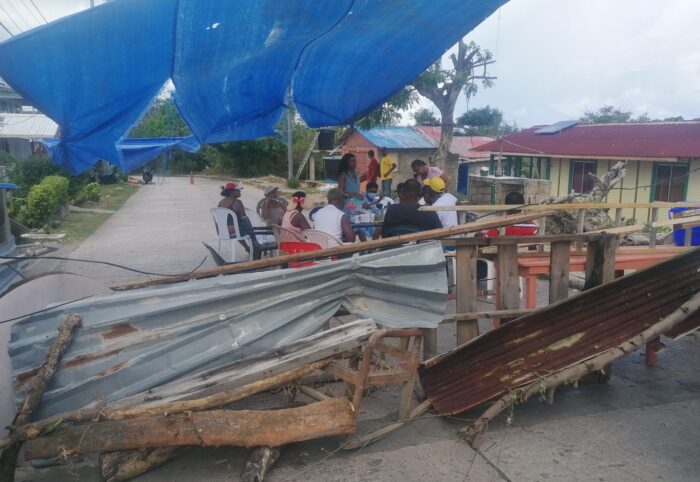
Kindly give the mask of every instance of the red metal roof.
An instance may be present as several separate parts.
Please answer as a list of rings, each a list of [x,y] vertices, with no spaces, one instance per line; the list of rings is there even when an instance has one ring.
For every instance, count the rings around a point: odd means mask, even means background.
[[[561,156],[574,157],[579,156],[603,158],[607,157],[630,158],[675,158],[700,157],[700,122],[681,122],[677,123],[644,123],[577,125],[555,134],[538,135],[533,133],[544,126],[533,127],[478,147],[474,150],[521,154]]]
[[[481,153],[472,152],[475,148],[494,141],[495,138],[483,136],[454,136],[451,146],[450,152],[466,158],[479,157],[484,157]],[[442,129],[438,126],[416,126],[412,128],[418,131],[437,145]]]

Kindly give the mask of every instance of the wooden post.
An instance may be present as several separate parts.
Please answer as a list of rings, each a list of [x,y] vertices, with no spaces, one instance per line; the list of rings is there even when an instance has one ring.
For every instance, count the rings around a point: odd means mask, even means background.
[[[622,222],[622,208],[616,208],[615,213],[615,226],[617,227],[621,226]]]
[[[512,310],[520,308],[520,294],[517,261],[517,243],[498,245],[497,260],[499,293],[498,300],[499,301],[498,308],[502,310]],[[466,312],[471,310],[460,310],[460,312]],[[511,320],[501,320],[504,322]]]
[[[477,247],[459,245],[456,249],[456,312],[460,313],[476,311],[477,281],[477,272],[476,263]],[[456,322],[457,340],[457,346],[461,345],[476,337],[479,333],[478,326],[478,320],[462,320]],[[426,338],[426,346],[428,341]]]
[[[588,246],[586,265],[586,281],[584,286],[584,290],[606,283],[615,279],[615,253],[617,242],[615,237],[607,235],[597,240],[590,242]]]
[[[81,317],[71,313],[60,327],[56,338],[49,352],[46,361],[35,376],[24,400],[14,420],[13,425],[18,426],[24,425],[30,422],[33,414],[39,407],[44,393],[50,381],[54,374],[63,355],[70,344],[75,330],[81,325]],[[10,482],[14,481],[16,462],[21,446],[21,442],[15,442],[4,449],[0,458],[0,480],[4,482]]]
[[[577,213],[577,234],[580,234],[584,232],[585,223],[585,219],[586,209],[580,209]],[[578,250],[582,249],[583,243],[581,240],[576,243],[576,249]]]
[[[537,234],[540,235],[546,235],[546,225],[547,217],[543,217],[538,220],[539,229]],[[545,244],[541,244],[537,246],[537,251],[541,253],[543,253],[545,249]]]
[[[315,155],[313,154],[312,153],[309,159],[309,180],[311,181],[315,181]]]
[[[652,226],[650,227],[649,236],[649,246],[651,247],[655,247],[656,245],[656,229],[657,228],[653,227],[653,223],[657,221],[658,217],[658,208],[652,208],[651,213],[651,220]]]
[[[550,271],[549,302],[550,304],[568,297],[569,293],[569,270],[570,248],[570,242],[566,241],[560,241],[551,243],[550,262]]]

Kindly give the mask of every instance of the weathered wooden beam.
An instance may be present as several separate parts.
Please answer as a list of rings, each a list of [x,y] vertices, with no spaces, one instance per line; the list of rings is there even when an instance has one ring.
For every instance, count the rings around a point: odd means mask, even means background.
[[[444,238],[456,235],[481,231],[531,220],[547,214],[538,211],[538,213],[513,215],[462,225],[426,231],[399,236],[368,241],[364,243],[354,243],[332,248],[309,252],[292,254],[212,268],[198,270],[182,275],[143,279],[112,286],[111,289],[118,291],[189,280],[262,269],[287,264],[294,261],[303,261],[338,256],[404,244],[410,242]]]
[[[496,263],[498,272],[499,298],[498,308],[504,310],[520,310],[520,292],[517,260],[518,254],[516,245],[507,244],[498,246],[498,251]],[[504,319],[503,321],[510,321],[510,319]]]
[[[280,457],[281,447],[267,447],[257,447],[251,451],[246,462],[244,470],[241,477],[241,482],[263,482],[271,469]]]
[[[353,434],[356,429],[356,412],[348,400],[335,398],[295,408],[276,410],[218,410],[122,420],[103,421],[77,426],[63,426],[53,433],[28,441],[26,445],[26,455],[29,460],[54,457],[63,451],[72,454],[97,453],[145,448],[172,447],[192,445],[209,446],[225,445],[251,447],[264,446],[277,446],[335,435]]]
[[[456,248],[456,311],[459,313],[472,312],[476,310],[477,287],[477,247],[464,245]],[[462,319],[456,321],[456,327],[457,345],[461,345],[478,336],[479,332],[478,323],[476,319]]]
[[[550,270],[549,301],[550,304],[568,297],[569,293],[569,274],[570,242],[566,241],[558,241],[551,244],[550,259]]]
[[[172,448],[161,448],[114,452],[109,452],[101,454],[99,460],[99,468],[102,482],[120,482],[130,480],[138,476],[161,466],[170,460],[182,453],[187,448],[177,447]]]
[[[517,210],[531,212],[553,210],[576,210],[603,209],[635,209],[657,208],[666,209],[674,207],[693,207],[700,208],[700,202],[683,202],[677,203],[663,202],[641,203],[628,202],[626,203],[609,203],[573,203],[551,204],[538,204],[519,207],[511,205],[486,205],[488,204],[470,205],[466,204],[454,206],[422,206],[420,210],[427,211],[459,211],[486,212],[508,211],[517,207]]]
[[[615,253],[617,246],[617,240],[611,236],[606,236],[598,240],[589,244],[586,262],[586,281],[583,289],[587,289],[615,280]]]
[[[48,354],[47,359],[34,378],[25,398],[13,422],[14,426],[24,425],[30,422],[33,414],[39,407],[45,391],[58,366],[63,355],[70,344],[75,331],[81,324],[81,317],[71,313],[58,330],[58,334]],[[16,440],[4,447],[0,461],[0,480],[4,482],[13,482],[17,459],[21,446],[21,440]]]

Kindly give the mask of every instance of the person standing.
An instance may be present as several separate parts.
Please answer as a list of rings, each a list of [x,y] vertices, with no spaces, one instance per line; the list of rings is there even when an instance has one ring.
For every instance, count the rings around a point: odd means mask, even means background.
[[[339,172],[337,181],[338,189],[342,191],[345,197],[352,198],[363,198],[363,196],[360,192],[360,177],[357,172],[356,168],[357,164],[357,160],[355,155],[351,153],[347,153],[342,156],[339,167]]]
[[[444,181],[446,188],[449,188],[450,182],[449,178],[440,168],[433,166],[428,166],[425,161],[418,159],[411,162],[411,168],[414,173],[414,178],[418,180],[422,184],[428,179],[439,177]]]
[[[393,158],[389,157],[385,148],[381,148],[381,153],[382,157],[380,165],[380,174],[382,195],[386,197],[391,197],[392,193],[392,187],[393,173],[396,169],[397,165]]]
[[[424,181],[424,186],[426,190],[425,199],[428,204],[434,206],[456,206],[458,199],[453,195],[446,191],[446,187],[444,181],[439,177],[434,177]],[[443,227],[458,226],[458,219],[456,210],[454,211],[437,211],[437,214]]]
[[[360,180],[366,180],[369,185],[369,183],[376,184],[379,174],[379,165],[377,159],[376,159],[374,150],[369,150],[367,154],[368,158],[368,163],[367,172],[365,176]]]

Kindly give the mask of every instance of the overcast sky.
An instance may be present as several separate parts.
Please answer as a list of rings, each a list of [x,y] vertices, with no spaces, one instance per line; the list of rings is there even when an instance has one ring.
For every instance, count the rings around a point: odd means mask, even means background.
[[[596,109],[604,104],[612,104],[638,114],[647,113],[652,117],[683,115],[686,119],[700,117],[700,0],[512,0],[466,37],[493,51],[496,62],[490,72],[499,77],[493,88],[481,91],[470,100],[469,107],[494,106],[504,111],[507,120],[524,127],[578,117],[586,110]],[[0,4],[10,15],[18,26],[0,9],[0,21],[13,32],[38,24],[30,10],[38,17],[29,0],[0,0]],[[89,0],[32,0],[49,20],[89,7]],[[466,109],[466,99],[458,104],[457,115]],[[0,39],[7,35],[0,27]]]

